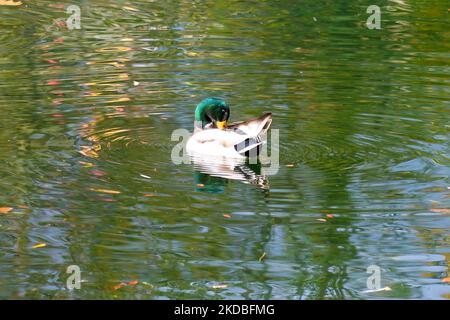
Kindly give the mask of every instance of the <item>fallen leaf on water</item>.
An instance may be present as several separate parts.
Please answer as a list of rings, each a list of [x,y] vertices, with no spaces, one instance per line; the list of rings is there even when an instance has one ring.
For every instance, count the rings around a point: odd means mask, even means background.
[[[32,249],[42,248],[47,246],[48,245],[44,243],[40,243],[38,244],[37,244],[33,246],[32,245]]]
[[[190,57],[195,57],[199,56],[199,54],[195,52],[190,51],[186,51],[185,54]]]
[[[326,217],[329,218],[333,218],[334,217],[333,214],[327,214]]]
[[[62,20],[55,20],[53,21],[55,25],[62,28],[66,27],[66,22]]]
[[[54,8],[61,9],[65,8],[64,4],[50,4],[47,6]]]
[[[292,168],[293,166],[294,168],[294,164],[287,164],[286,167]]]
[[[92,167],[95,165],[89,162],[79,161],[78,162],[78,163],[83,165],[85,167]]]
[[[315,220],[322,222],[327,222],[327,220],[322,218],[320,218]]]
[[[10,212],[10,211],[14,209],[10,207],[0,207],[0,213],[2,214],[6,214]]]
[[[128,286],[134,286],[138,284],[140,282],[137,280],[133,280],[127,283],[125,282],[122,282],[114,286],[113,285],[113,290],[117,290],[123,287]]]
[[[105,172],[101,170],[94,170],[96,169],[92,170],[91,169],[90,173],[95,176],[102,176],[106,175],[106,172]]]
[[[227,214],[223,214],[223,217],[227,218],[231,218],[231,215]]]
[[[121,63],[117,62],[109,62],[111,63],[107,63],[117,68],[123,68],[125,65]],[[127,101],[126,99],[125,101]]]
[[[47,80],[47,85],[56,85],[60,84],[60,82],[56,80],[49,80],[48,82]]]
[[[52,102],[53,105],[62,105],[60,104],[64,103],[64,99],[53,99]],[[63,117],[63,115],[61,114],[57,114],[61,117]]]
[[[56,60],[50,59],[44,60],[48,63],[53,64],[55,64],[59,62]]]
[[[443,282],[450,283],[450,277],[445,277],[447,278],[443,278],[442,281]]]
[[[218,285],[212,285],[211,287],[214,289],[221,289],[229,287],[225,284],[220,284]]]
[[[155,195],[151,193],[147,194],[142,195],[145,197],[154,197]]]
[[[438,213],[443,213],[450,214],[450,209],[444,208],[434,208],[430,209],[430,211]]]
[[[204,184],[200,183],[196,185],[198,186],[196,187],[201,187],[201,188],[205,186]]]
[[[121,192],[119,191],[107,189],[98,189],[90,188],[91,191],[100,192],[100,193],[115,194],[120,194]]]
[[[118,284],[114,286],[113,285],[113,290],[117,290],[127,285],[127,284],[123,282]]]
[[[11,6],[17,6],[22,5],[22,2],[20,1],[16,2],[12,0],[0,0],[0,5]]]
[[[153,288],[154,286],[151,284],[147,282],[142,282],[143,285]]]
[[[123,9],[126,10],[137,12],[140,10],[137,9],[132,7],[126,6],[124,6]]]
[[[266,252],[265,252],[260,256],[259,261],[260,262],[265,258],[266,254]]]

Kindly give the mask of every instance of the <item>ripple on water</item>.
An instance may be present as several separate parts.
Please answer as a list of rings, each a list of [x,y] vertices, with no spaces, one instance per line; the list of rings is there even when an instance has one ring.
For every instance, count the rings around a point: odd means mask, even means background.
[[[345,9],[362,14],[348,15],[338,2],[323,6],[312,3],[301,5],[276,1],[212,3],[132,1],[134,3],[91,2],[88,10],[82,6],[82,30],[66,31],[57,20],[66,15],[64,6],[45,0],[2,10],[0,41],[0,106],[5,116],[0,120],[0,206],[13,207],[13,211],[0,215],[0,297],[10,298],[214,298],[257,299],[366,298],[449,298],[448,285],[441,282],[448,266],[448,79],[447,3],[435,0],[431,11],[427,2],[390,1],[383,16],[382,38],[366,28],[361,17],[366,8],[348,4]],[[188,165],[174,165],[170,156],[174,143],[169,139],[174,128],[192,129],[194,106],[206,96],[223,96],[232,106],[232,120],[248,119],[268,110],[274,113],[273,127],[280,130],[280,168],[276,175],[267,176],[264,188],[257,187],[260,175],[254,167],[233,164],[228,170],[201,161]],[[88,290],[70,291],[62,290],[66,273],[59,267],[75,263],[81,264]],[[370,263],[382,267],[382,284],[391,288],[390,292],[366,293],[367,267]],[[138,280],[137,286],[114,290],[118,282]],[[46,247],[31,249],[37,243],[47,243]]]

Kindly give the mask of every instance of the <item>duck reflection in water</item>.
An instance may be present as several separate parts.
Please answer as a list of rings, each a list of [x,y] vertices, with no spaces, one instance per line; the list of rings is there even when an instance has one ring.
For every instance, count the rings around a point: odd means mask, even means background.
[[[250,163],[248,159],[236,159],[199,156],[191,156],[195,171],[195,177],[196,191],[202,191],[212,193],[220,193],[224,192],[226,186],[230,180],[235,180],[254,185],[259,188],[265,190],[269,190],[269,182],[267,178],[262,172],[262,167],[259,161],[256,164]]]

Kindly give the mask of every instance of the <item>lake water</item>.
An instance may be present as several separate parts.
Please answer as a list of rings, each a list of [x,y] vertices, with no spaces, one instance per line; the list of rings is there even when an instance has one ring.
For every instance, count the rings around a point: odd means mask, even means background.
[[[0,298],[33,299],[172,299],[177,298],[224,299],[450,299],[449,273],[450,249],[450,150],[449,146],[450,42],[448,0],[381,1],[381,30],[366,28],[367,10],[372,1],[139,1],[25,1],[21,6],[0,6],[0,208]],[[258,166],[242,165],[241,180],[223,178],[193,164],[173,164],[171,133],[180,128],[192,130],[195,105],[208,96],[220,96],[231,104],[231,120],[241,120],[258,116],[265,111],[273,112],[272,129],[279,129],[279,172],[262,177]],[[67,30],[67,6],[78,5],[81,10],[81,30]],[[69,265],[78,265],[81,271],[81,289],[66,289]],[[378,273],[381,287],[367,287]],[[262,184],[249,178],[254,172]]]

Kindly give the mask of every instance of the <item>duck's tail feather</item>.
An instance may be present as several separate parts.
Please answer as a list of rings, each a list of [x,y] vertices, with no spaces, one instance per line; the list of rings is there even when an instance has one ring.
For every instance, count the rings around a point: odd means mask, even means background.
[[[272,113],[268,112],[266,113],[265,113],[257,120],[261,120],[260,130],[259,131],[258,136],[264,135],[267,132],[271,125],[272,121]]]
[[[269,129],[272,122],[272,113],[266,112],[258,118],[236,123],[229,125],[229,129],[237,129],[242,132],[251,137],[257,137],[263,135]]]

